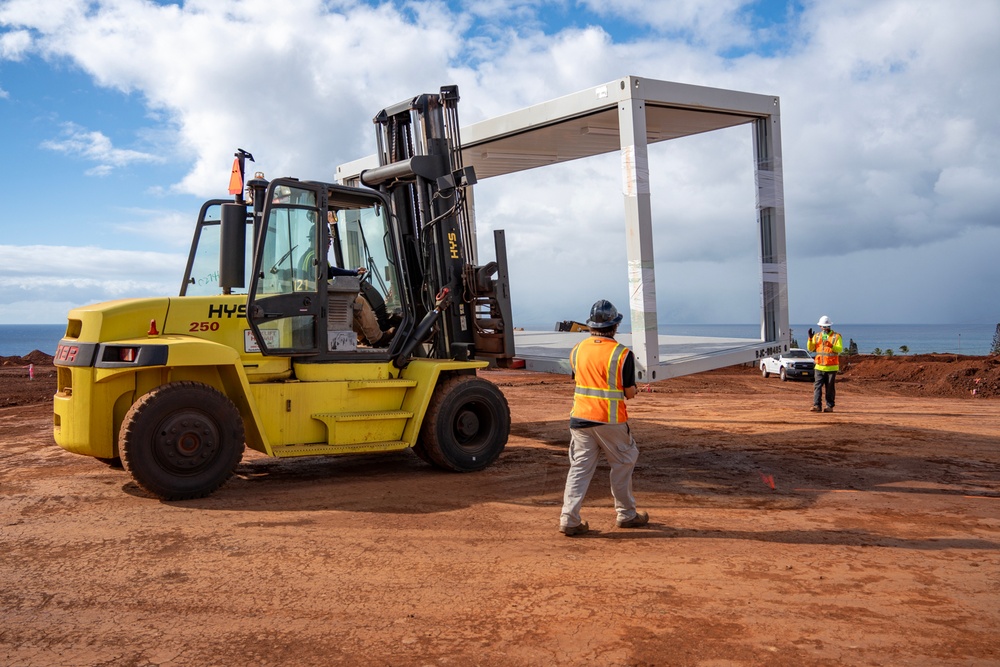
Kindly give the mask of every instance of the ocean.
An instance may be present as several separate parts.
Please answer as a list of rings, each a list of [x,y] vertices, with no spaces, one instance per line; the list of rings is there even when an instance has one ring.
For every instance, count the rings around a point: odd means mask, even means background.
[[[0,356],[24,356],[35,350],[54,355],[59,341],[66,332],[66,323],[60,324],[0,324]]]
[[[873,354],[875,349],[892,350],[893,354],[902,354],[899,348],[904,345],[909,349],[905,354],[946,353],[981,356],[989,355],[998,324],[923,324],[919,325],[835,324],[833,329],[842,335],[846,348],[853,339],[860,354]],[[659,329],[662,334],[720,337],[759,338],[760,325],[669,325]],[[818,329],[815,324],[792,324],[792,337],[801,347],[805,347],[809,328]]]
[[[853,338],[861,354],[871,354],[877,348],[883,351],[892,350],[894,354],[901,354],[899,347],[906,345],[909,354],[932,353],[948,353],[981,356],[990,354],[997,324],[878,325],[874,324],[845,324],[833,327],[842,334],[846,346]],[[65,324],[1,324],[0,329],[0,356],[24,356],[35,349],[53,355],[59,342],[65,331]],[[660,334],[717,337],[758,338],[760,325],[743,324],[709,325],[669,325],[661,328]],[[793,338],[804,348],[809,324],[792,325]]]

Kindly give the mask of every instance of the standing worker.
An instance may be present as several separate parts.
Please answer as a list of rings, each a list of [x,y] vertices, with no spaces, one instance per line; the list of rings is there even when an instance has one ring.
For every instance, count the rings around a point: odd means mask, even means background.
[[[623,317],[608,300],[599,300],[593,305],[587,325],[590,329],[590,337],[576,345],[571,352],[570,360],[576,384],[570,422],[569,471],[567,477],[559,530],[566,536],[580,535],[589,531],[589,523],[581,521],[580,509],[598,462],[599,451],[603,450],[611,466],[610,479],[617,517],[617,527],[632,528],[647,525],[649,518],[647,512],[637,512],[632,489],[632,475],[639,453],[627,423],[626,399],[632,399],[637,393],[634,355],[627,347],[615,341],[614,336]]]
[[[819,319],[817,326],[821,327],[821,331],[814,333],[811,327],[808,332],[807,350],[815,353],[814,388],[813,406],[810,411],[819,412],[833,412],[836,392],[835,388],[836,376],[839,370],[839,355],[843,349],[842,336],[832,330],[832,323],[829,317],[825,315]],[[826,409],[822,409],[822,396],[824,385],[826,389]]]

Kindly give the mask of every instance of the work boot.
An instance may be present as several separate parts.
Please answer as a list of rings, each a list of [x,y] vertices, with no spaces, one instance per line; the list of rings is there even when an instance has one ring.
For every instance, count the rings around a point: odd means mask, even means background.
[[[820,406],[816,405],[814,405],[810,410],[810,411],[815,412],[821,412],[822,410]]]
[[[616,525],[620,528],[634,528],[644,526],[648,524],[649,518],[648,513],[644,511],[640,512],[637,512],[634,518],[626,520],[618,520]]]
[[[589,526],[588,522],[584,522],[576,526],[560,526],[559,531],[568,537],[580,535],[589,532]]]
[[[830,413],[834,411],[834,410],[833,406],[829,406],[824,409],[824,412]]]

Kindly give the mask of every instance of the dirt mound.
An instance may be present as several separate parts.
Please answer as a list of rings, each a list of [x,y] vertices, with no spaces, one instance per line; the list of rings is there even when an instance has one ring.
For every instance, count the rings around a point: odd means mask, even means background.
[[[844,391],[860,391],[873,394],[924,397],[1000,398],[1000,357],[961,356],[947,353],[888,357],[857,354],[844,363],[837,383],[844,383]],[[52,363],[52,356],[36,350],[23,357],[0,357],[0,407],[51,402],[56,386],[56,370]],[[654,393],[708,393],[718,395],[778,390],[784,384],[771,379],[762,379],[756,365],[740,365],[656,382],[651,385],[642,384],[642,390]],[[521,371],[491,370],[484,375],[502,388],[533,385],[573,385],[569,376]],[[34,381],[29,378],[28,364],[34,364]]]
[[[0,366],[6,367],[11,366],[25,366],[32,364],[39,366],[51,366],[53,363],[53,356],[37,350],[34,350],[23,357],[19,356],[0,357]]]
[[[24,356],[0,357],[0,408],[7,407],[32,405],[42,403],[50,403],[56,388],[56,368],[52,365],[53,356],[36,350]]]
[[[901,393],[918,396],[956,397],[960,396],[993,397],[1000,396],[1000,357],[965,356],[950,354],[923,354],[919,355],[886,357],[865,355],[854,357],[844,370],[842,379],[848,381],[879,382]]]
[[[1000,397],[1000,356],[965,356],[950,354],[921,354],[888,356],[858,355],[842,358],[838,384],[844,384],[844,391],[854,391],[877,395],[954,398],[961,397],[973,399]],[[781,383],[777,378],[762,379],[756,363],[733,366],[655,382],[650,384],[640,382],[640,392],[675,394],[700,393],[717,395],[742,394],[749,392],[770,392],[804,384],[811,385],[811,381]],[[484,375],[501,387],[556,384],[573,384],[569,376],[521,371],[493,370]]]

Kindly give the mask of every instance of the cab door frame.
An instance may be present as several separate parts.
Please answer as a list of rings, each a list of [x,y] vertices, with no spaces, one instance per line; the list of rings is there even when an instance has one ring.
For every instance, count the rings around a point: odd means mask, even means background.
[[[319,222],[327,209],[326,188],[324,184],[300,181],[292,178],[278,178],[269,182],[262,214],[261,232],[254,251],[253,270],[248,293],[247,319],[261,352],[266,355],[295,356],[312,356],[321,354],[326,344],[326,292],[325,275],[319,280],[319,265],[326,258],[325,248],[320,248],[321,231]],[[301,261],[312,255],[311,271],[307,271]],[[300,229],[312,226],[310,237],[303,236]],[[279,327],[261,326],[279,322]],[[292,320],[281,325],[280,320]]]

